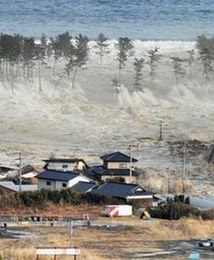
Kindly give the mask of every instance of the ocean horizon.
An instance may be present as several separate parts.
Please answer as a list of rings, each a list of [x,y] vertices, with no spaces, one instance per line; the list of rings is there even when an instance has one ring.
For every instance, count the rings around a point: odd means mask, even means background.
[[[81,33],[87,35],[90,39],[94,39],[98,33],[102,32],[112,39],[124,36],[127,36],[133,39],[162,41],[171,40],[194,41],[198,35],[204,34],[208,36],[213,36],[214,12],[214,1],[210,0],[183,0],[179,1],[169,0],[164,0],[160,1],[152,0],[82,0],[75,1],[71,0],[36,0],[15,0],[5,1],[0,0],[0,32],[10,34],[19,33],[26,36],[39,37],[44,33],[50,37],[68,30],[73,36]]]

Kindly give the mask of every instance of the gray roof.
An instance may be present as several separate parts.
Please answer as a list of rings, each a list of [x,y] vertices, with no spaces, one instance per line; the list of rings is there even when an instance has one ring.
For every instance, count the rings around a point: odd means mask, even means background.
[[[62,158],[49,158],[51,159],[42,160],[45,161],[47,163],[51,162],[62,163],[73,163],[81,161],[85,162],[81,159],[73,158],[74,159]]]
[[[79,182],[71,188],[74,189],[74,190],[82,193],[90,191],[90,190],[96,186],[96,183],[92,182],[83,182],[81,181]]]
[[[69,172],[70,171],[66,172],[60,171],[49,170],[45,170],[45,171],[41,173],[38,175],[37,176],[38,179],[56,180],[61,181],[68,181],[77,177],[78,175],[79,177],[79,173]]]
[[[102,166],[95,166],[91,168],[91,172],[94,173],[95,173],[95,175],[112,176],[129,176],[130,174],[130,169],[107,169],[106,167]],[[132,170],[132,176],[137,176],[140,174],[137,172]]]
[[[112,153],[101,156],[100,158],[105,161],[110,162],[130,162],[130,160],[132,160],[132,162],[137,162],[138,160],[134,158],[131,159],[130,157],[130,156],[124,154],[118,151],[113,153]]]
[[[126,198],[132,196],[139,196],[154,195],[154,193],[145,190],[140,186],[136,184],[119,183],[110,181],[105,183],[96,189],[93,189],[92,192],[97,194],[107,196],[121,198]]]
[[[19,191],[19,185],[16,185],[14,182],[10,181],[1,181],[0,183],[0,187],[3,187],[11,190],[17,192]],[[34,191],[38,189],[38,186],[36,185],[29,185],[23,184],[25,185],[21,185],[21,190],[24,191]]]

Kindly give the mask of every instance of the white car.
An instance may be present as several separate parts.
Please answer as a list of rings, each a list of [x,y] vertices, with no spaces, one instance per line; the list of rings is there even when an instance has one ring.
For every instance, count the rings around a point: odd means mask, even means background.
[[[204,239],[199,241],[199,246],[202,247],[209,247],[213,246],[213,241],[210,239]]]

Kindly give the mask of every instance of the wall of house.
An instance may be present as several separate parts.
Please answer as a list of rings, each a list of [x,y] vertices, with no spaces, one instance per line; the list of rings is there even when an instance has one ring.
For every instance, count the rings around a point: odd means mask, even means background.
[[[88,182],[90,181],[87,177],[81,176],[77,176],[77,177],[67,182],[65,181],[61,181],[47,180],[39,179],[38,182],[38,189],[50,189],[50,190],[65,189],[71,187],[78,183],[80,181]],[[47,181],[48,181],[52,184],[51,185],[47,185]],[[67,186],[65,187],[63,187],[63,184],[67,184]]]
[[[129,170],[130,166],[130,163],[128,162],[129,163],[117,162],[108,162],[107,164],[107,168],[110,169],[126,169],[128,168]],[[132,165],[133,167],[133,164]]]
[[[76,170],[83,171],[85,167],[85,166],[84,162],[80,161],[79,162],[71,163],[52,162],[48,163],[47,169],[52,170],[68,171],[72,171]]]
[[[52,170],[68,171],[73,171],[74,169],[77,165],[76,163],[61,163],[55,162],[51,162],[49,163],[48,164],[47,169]]]
[[[133,177],[127,176],[117,176],[107,175],[103,175],[105,176],[101,176],[101,181],[107,181],[111,179],[112,180],[115,178],[121,177],[125,179],[125,183],[136,183],[136,176],[131,176]]]
[[[51,180],[47,180],[39,179],[38,182],[38,189],[44,189],[55,190],[56,185],[55,181]],[[47,185],[47,181],[50,181],[51,185]]]

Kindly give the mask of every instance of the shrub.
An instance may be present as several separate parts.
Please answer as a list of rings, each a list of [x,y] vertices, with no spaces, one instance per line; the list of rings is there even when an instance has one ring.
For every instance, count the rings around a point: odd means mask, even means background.
[[[151,211],[152,218],[153,217],[160,218],[164,219],[177,220],[181,218],[182,217],[196,217],[196,218],[200,217],[200,211],[196,208],[188,204],[189,202],[188,200],[186,201],[183,196],[175,196],[174,200],[172,199],[167,199],[167,201],[160,205],[156,208]]]
[[[214,208],[210,209],[209,209],[201,211],[201,215],[204,220],[214,220]]]

